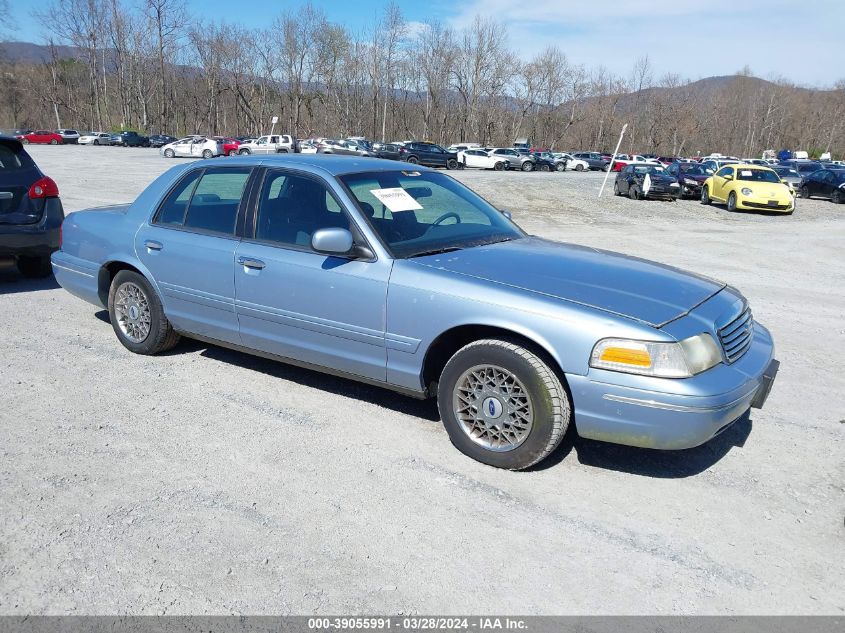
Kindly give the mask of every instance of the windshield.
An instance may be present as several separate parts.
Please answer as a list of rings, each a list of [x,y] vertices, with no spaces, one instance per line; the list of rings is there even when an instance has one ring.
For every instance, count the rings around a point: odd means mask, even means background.
[[[797,165],[797,168],[800,173],[811,173],[821,169],[821,165],[817,163],[808,163],[806,164],[801,164]]]
[[[737,180],[763,182],[776,183],[780,182],[779,176],[771,170],[767,169],[737,169]]]
[[[400,170],[351,174],[340,177],[377,233],[395,257],[405,258],[510,240],[523,237],[523,233],[499,211],[469,189],[446,175],[434,172],[401,171]]]
[[[712,170],[702,165],[696,164],[681,164],[680,168],[679,168],[682,173],[690,175],[708,175],[714,172]]]
[[[665,170],[662,166],[654,165],[640,165],[632,167],[635,173],[643,174],[647,173],[654,174],[661,174],[665,172]]]

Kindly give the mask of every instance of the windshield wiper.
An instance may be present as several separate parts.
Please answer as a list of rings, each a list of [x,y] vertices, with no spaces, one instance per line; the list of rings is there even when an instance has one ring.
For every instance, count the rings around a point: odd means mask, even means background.
[[[435,249],[423,251],[415,252],[407,257],[410,258],[451,252],[461,250],[464,248],[462,247],[452,246],[450,247],[446,247]]]

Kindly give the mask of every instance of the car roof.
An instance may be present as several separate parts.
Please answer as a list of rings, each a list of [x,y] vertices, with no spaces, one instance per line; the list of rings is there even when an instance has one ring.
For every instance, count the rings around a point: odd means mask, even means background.
[[[371,171],[434,171],[421,165],[367,157],[340,156],[329,154],[279,154],[265,156],[243,155],[226,159],[225,164],[230,165],[271,166],[296,168],[308,171],[334,176]],[[208,163],[217,166],[221,165],[219,160],[209,159]]]

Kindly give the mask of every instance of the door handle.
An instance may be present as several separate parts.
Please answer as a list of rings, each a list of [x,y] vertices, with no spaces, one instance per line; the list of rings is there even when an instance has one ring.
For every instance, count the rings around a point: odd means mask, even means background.
[[[163,244],[159,242],[151,240],[146,240],[144,243],[145,247],[151,250],[155,250],[157,251],[162,250]]]
[[[244,257],[242,256],[237,259],[238,264],[242,265],[248,268],[259,270],[263,269],[265,267],[265,263],[263,261],[252,258]]]

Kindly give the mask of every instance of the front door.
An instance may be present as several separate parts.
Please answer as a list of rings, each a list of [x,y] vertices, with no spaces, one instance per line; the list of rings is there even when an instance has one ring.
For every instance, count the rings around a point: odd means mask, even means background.
[[[216,167],[190,171],[178,184],[157,211],[152,221],[143,225],[136,234],[135,249],[140,261],[147,267],[156,283],[168,318],[177,330],[234,343],[240,343],[237,318],[234,306],[234,282],[235,254],[239,241],[235,231],[237,217],[252,169],[244,167]]]
[[[236,305],[243,345],[289,358],[380,381],[386,380],[385,313],[388,281],[392,262],[354,260],[317,253],[311,247],[311,235],[320,228],[341,227],[358,232],[353,222],[323,181],[311,175],[288,170],[267,170],[260,189],[254,227],[246,230],[254,239],[244,239],[237,249],[235,277]]]
[[[712,197],[722,201],[726,200],[725,188],[728,182],[730,182],[727,177],[733,175],[733,167],[727,166],[718,170],[713,177],[713,190],[710,195]]]

